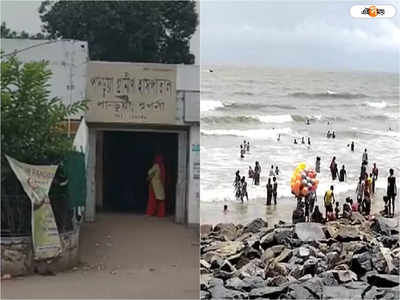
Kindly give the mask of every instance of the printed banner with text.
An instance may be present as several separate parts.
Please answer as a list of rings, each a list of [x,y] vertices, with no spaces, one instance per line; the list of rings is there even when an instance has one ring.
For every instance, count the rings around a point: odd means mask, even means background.
[[[48,195],[52,181],[54,177],[58,166],[38,166],[26,164],[18,161],[6,155],[6,157],[12,169],[21,183],[24,190],[32,201],[32,235],[34,251],[34,256],[35,260],[42,260],[52,258],[58,256],[61,252],[61,243],[55,219]]]

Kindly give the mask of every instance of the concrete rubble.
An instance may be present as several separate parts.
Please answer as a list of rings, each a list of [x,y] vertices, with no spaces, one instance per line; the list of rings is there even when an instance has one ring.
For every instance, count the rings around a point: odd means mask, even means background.
[[[202,225],[200,250],[201,256],[200,266],[201,278],[201,299],[399,299],[400,257],[399,232],[395,220],[379,217],[368,220],[359,215],[350,220],[342,219],[324,224],[310,223],[287,224],[281,221],[273,227],[268,227],[268,223],[258,218],[245,226],[232,224]]]

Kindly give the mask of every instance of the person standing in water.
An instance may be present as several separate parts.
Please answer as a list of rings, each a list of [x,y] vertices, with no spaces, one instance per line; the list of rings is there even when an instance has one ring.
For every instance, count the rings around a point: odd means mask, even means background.
[[[368,156],[367,149],[365,149],[363,154],[362,157],[362,162],[366,165],[368,165]]]
[[[320,166],[321,158],[317,156],[316,159],[316,165],[315,167],[316,173],[320,173]]]
[[[302,139],[301,143],[304,144],[305,144],[305,141],[303,136]]]
[[[298,144],[296,138],[294,140],[294,144]]]
[[[347,177],[347,173],[345,169],[345,167],[343,164],[342,168],[339,173],[339,182],[344,182]]]
[[[279,176],[279,170],[278,166],[276,166],[275,171],[275,175],[278,176]]]
[[[243,160],[244,156],[245,150],[243,146],[244,145],[240,145],[240,156]]]
[[[243,199],[245,196],[248,202],[247,182],[245,181],[245,177],[243,176],[241,180],[241,194],[240,196],[242,204],[243,203]]]
[[[247,152],[250,152],[250,143],[248,140],[247,145]]]
[[[336,161],[336,157],[334,156],[331,162],[330,167],[331,174],[332,178],[332,180],[336,180],[336,178],[338,174],[337,165],[335,159]]]
[[[376,167],[376,163],[373,164],[374,166],[372,170],[373,180],[372,191],[374,195],[375,192],[375,184],[378,178],[378,168]]]
[[[254,177],[254,183],[255,185],[259,185],[260,179],[261,167],[258,161],[256,161],[254,171],[255,172]]]
[[[389,200],[389,214],[392,218],[394,216],[395,210],[395,199],[397,195],[396,177],[394,175],[394,170],[390,168],[389,173],[387,189],[387,196]]]
[[[276,177],[273,177],[273,195],[274,205],[278,204],[277,203],[277,192],[278,184],[276,180]]]
[[[354,151],[354,141],[352,141],[351,144],[350,148],[353,153]]]
[[[272,164],[271,166],[271,170],[270,168],[269,175],[270,177],[274,177],[275,175],[274,168]]]
[[[268,178],[268,182],[266,186],[267,192],[267,200],[266,205],[271,205],[272,194],[273,192],[273,187],[271,183],[271,178]]]
[[[335,131],[333,131],[332,134],[332,138],[335,139],[336,135],[335,136]]]
[[[254,176],[254,172],[251,166],[249,166],[248,175],[248,177],[252,179]]]
[[[308,143],[309,147],[311,145],[311,141],[309,136],[308,138]]]
[[[277,139],[278,143],[280,140],[280,136],[282,135],[279,134]]]
[[[241,171],[237,170],[235,175],[235,179],[233,184],[234,186],[234,190],[236,198],[240,197],[240,180],[241,182],[240,172]]]

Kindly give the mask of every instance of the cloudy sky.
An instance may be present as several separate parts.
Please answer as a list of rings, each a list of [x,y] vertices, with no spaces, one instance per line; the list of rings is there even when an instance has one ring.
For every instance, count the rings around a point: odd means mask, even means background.
[[[399,65],[399,56],[400,42],[399,9],[394,19],[355,19],[350,16],[350,6],[363,2],[314,2],[259,2],[224,2],[206,1],[201,3],[201,63],[207,65],[259,65],[285,67],[304,67],[322,69],[338,69],[371,70],[397,72]]]
[[[397,15],[391,19],[353,19],[349,13],[351,5],[371,2],[354,2],[310,1],[270,1],[266,3],[261,1],[234,2],[222,0],[218,1],[202,1],[200,17],[201,35],[201,63],[207,65],[249,65],[291,67],[306,67],[324,69],[347,69],[397,72],[399,68],[400,30],[400,7],[397,1]],[[41,1],[1,1],[1,17],[11,28],[19,31],[23,30],[33,33],[39,32],[41,23],[37,11]]]

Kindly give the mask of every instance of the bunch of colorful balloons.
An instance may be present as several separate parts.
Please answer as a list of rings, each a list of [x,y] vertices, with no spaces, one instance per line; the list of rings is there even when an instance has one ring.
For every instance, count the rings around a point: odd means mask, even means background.
[[[319,181],[316,179],[317,173],[312,169],[307,167],[304,162],[298,165],[294,171],[291,180],[291,189],[292,193],[298,197],[304,197],[308,195],[311,191],[315,191],[317,189]]]

